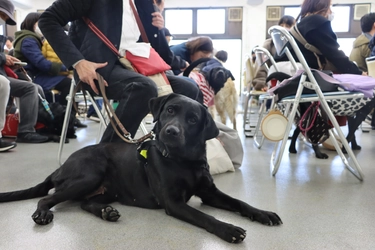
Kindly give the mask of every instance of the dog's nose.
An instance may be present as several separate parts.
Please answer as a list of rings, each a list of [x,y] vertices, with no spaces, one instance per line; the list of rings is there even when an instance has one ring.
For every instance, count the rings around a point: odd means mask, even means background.
[[[180,134],[180,129],[177,127],[173,125],[171,125],[166,128],[166,133],[169,135],[175,136],[179,136]]]

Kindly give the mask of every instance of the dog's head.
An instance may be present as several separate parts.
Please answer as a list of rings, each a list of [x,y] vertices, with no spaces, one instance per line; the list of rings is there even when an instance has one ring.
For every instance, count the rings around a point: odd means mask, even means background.
[[[205,107],[196,101],[182,95],[172,93],[166,96],[151,99],[149,103],[150,109],[156,123],[154,130],[159,145],[168,153],[169,157],[191,160],[200,160],[204,158],[206,151],[205,144],[206,140],[214,138],[218,135],[219,131],[215,124],[215,123]]]
[[[228,78],[230,78],[232,75],[230,71],[225,68],[221,66],[219,66],[211,69],[207,72],[204,72],[204,75],[209,84],[213,89],[216,95],[219,90],[224,87],[224,85]]]

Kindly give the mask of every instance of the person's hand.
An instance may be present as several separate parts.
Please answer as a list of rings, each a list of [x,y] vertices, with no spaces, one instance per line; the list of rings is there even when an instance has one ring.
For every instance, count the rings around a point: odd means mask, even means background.
[[[14,66],[14,62],[20,62],[20,60],[12,56],[8,55],[6,55],[6,63],[5,63],[6,65],[12,67],[10,66]]]
[[[268,87],[264,87],[260,90],[266,92],[268,89]]]
[[[97,94],[99,94],[99,92],[95,84],[94,80],[98,80],[97,78],[96,69],[105,67],[107,64],[107,62],[103,63],[96,63],[85,60],[81,60],[75,67],[76,70],[80,80],[88,84],[89,84],[93,91]],[[105,80],[104,82],[105,86],[109,86]]]
[[[159,12],[156,12],[152,13],[153,18],[152,19],[152,25],[156,27],[160,30],[160,29],[164,28],[164,19],[161,13]]]
[[[186,67],[185,65],[185,67],[180,70],[183,71],[188,67],[189,67],[190,64],[186,61],[185,62]]]
[[[368,76],[368,73],[364,71],[362,73],[363,76]]]

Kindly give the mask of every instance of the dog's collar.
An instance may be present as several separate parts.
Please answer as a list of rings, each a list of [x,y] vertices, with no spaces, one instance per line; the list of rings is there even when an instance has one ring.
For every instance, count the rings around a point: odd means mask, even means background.
[[[147,161],[147,157],[148,151],[151,146],[154,146],[159,150],[163,157],[169,158],[169,154],[166,149],[162,149],[164,148],[158,143],[156,143],[156,140],[147,140],[145,141],[144,141],[139,145],[137,149],[138,153],[138,157],[142,162],[146,163]]]

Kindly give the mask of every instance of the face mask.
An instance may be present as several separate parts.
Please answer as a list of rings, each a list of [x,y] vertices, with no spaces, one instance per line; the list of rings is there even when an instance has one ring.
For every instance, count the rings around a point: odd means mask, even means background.
[[[328,15],[327,19],[330,21],[332,21],[334,18],[334,12],[333,12],[329,14]]]
[[[43,37],[43,35],[41,31],[38,26],[36,26],[35,31],[35,32],[38,36]]]

